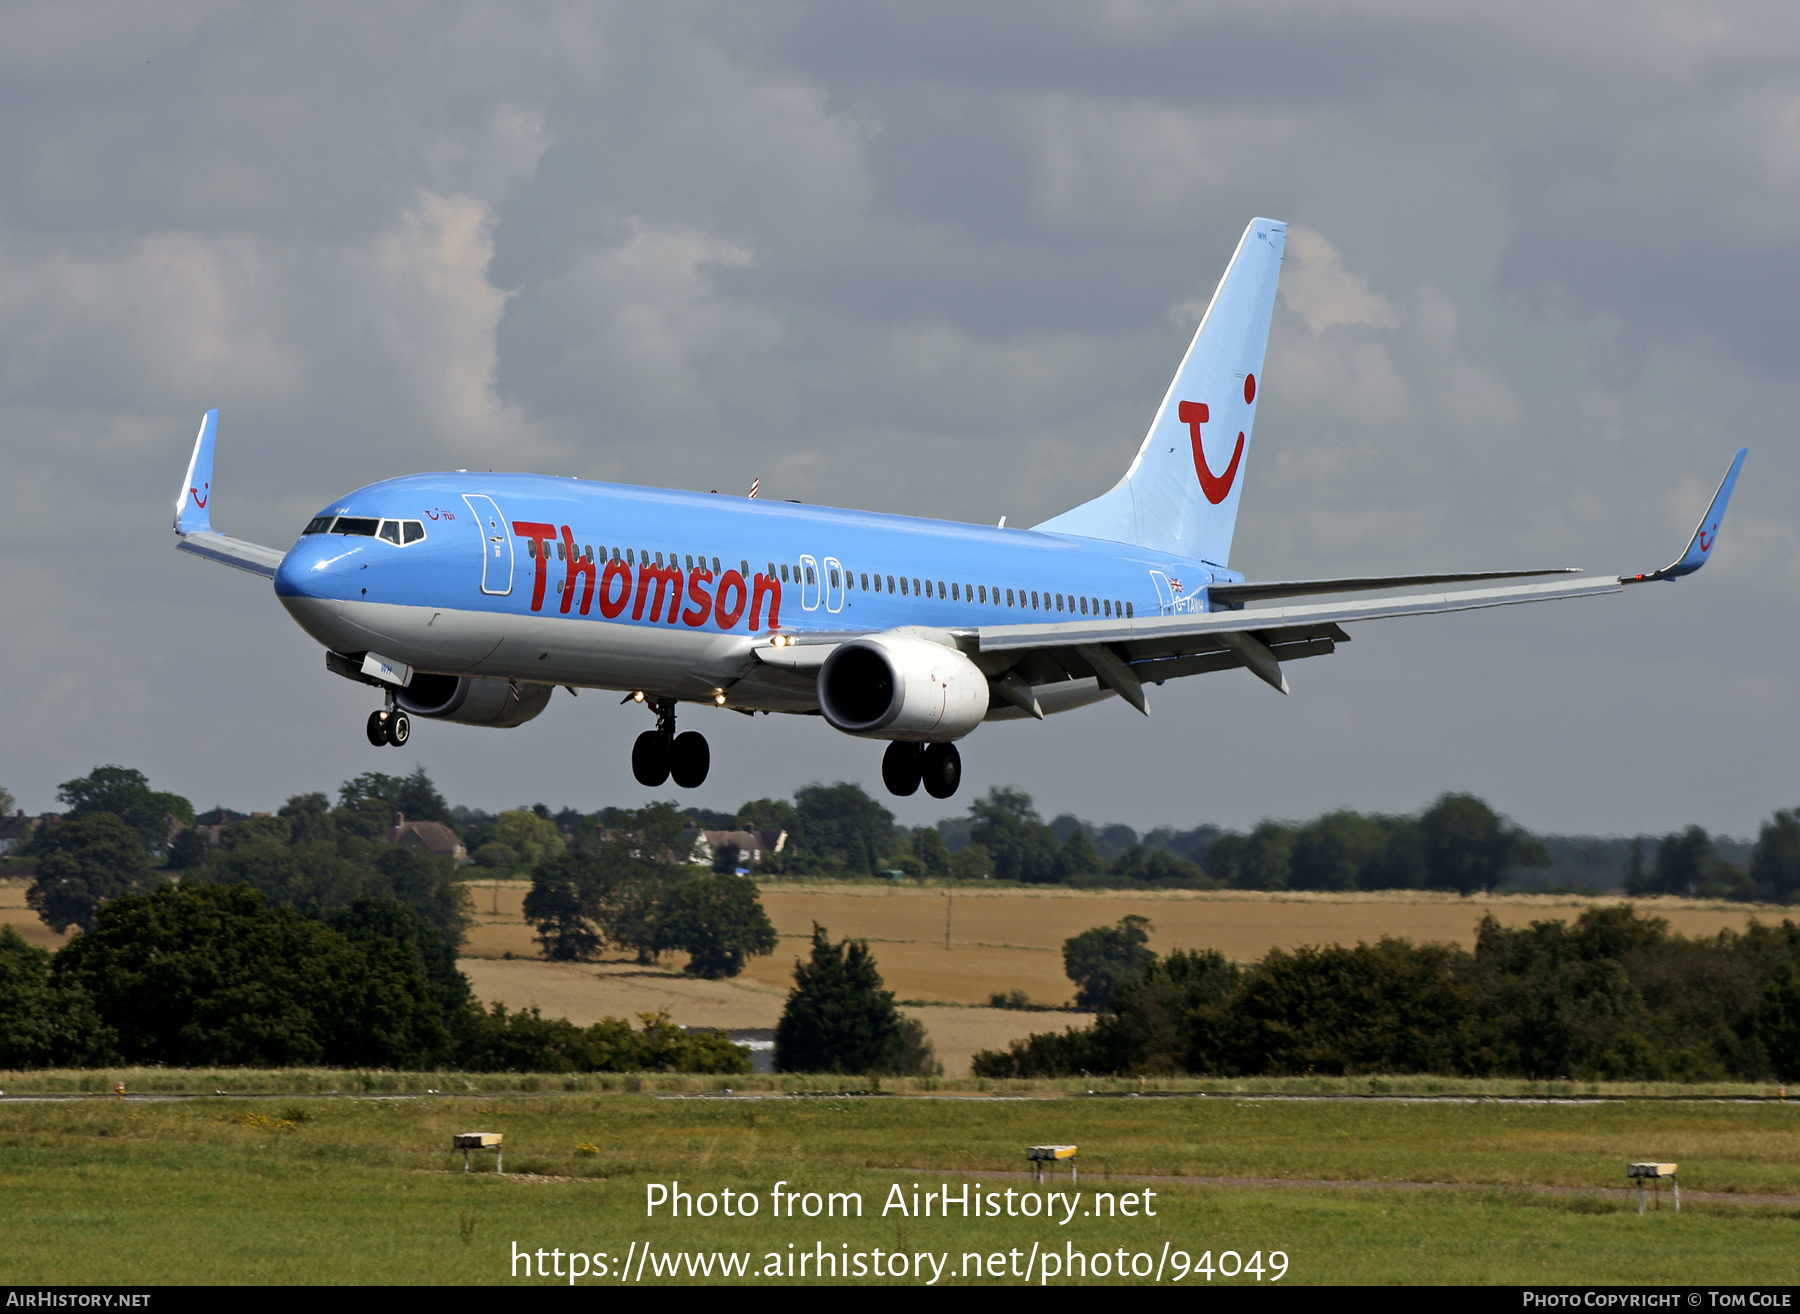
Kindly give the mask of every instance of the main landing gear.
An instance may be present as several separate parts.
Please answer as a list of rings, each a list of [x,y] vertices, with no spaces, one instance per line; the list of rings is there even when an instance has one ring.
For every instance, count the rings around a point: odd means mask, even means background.
[[[390,695],[388,707],[371,713],[367,722],[366,731],[370,744],[377,747],[388,745],[397,747],[404,746],[410,737],[410,719],[404,711],[397,709]]]
[[[692,789],[704,783],[710,768],[710,750],[706,740],[700,733],[690,731],[677,735],[675,731],[675,700],[666,698],[656,701],[657,729],[643,732],[637,739],[632,750],[632,770],[637,783],[653,789],[671,778],[678,787]]]
[[[961,765],[959,752],[953,743],[920,744],[896,741],[890,744],[883,757],[882,772],[884,784],[893,795],[906,796],[914,794],[922,783],[930,796],[945,800],[955,794],[960,783]]]

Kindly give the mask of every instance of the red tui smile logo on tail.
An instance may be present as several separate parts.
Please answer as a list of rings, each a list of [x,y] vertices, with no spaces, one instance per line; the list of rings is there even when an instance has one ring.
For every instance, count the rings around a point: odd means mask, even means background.
[[[1245,435],[1240,430],[1233,454],[1225,472],[1220,476],[1214,476],[1209,468],[1201,437],[1201,426],[1209,421],[1209,410],[1206,404],[1183,400],[1178,403],[1178,419],[1189,426],[1194,464],[1201,488],[1208,501],[1216,505],[1224,500],[1232,488],[1245,446]]]
[[[199,508],[205,509],[210,491],[210,482],[203,484],[207,491],[207,495],[203,495],[200,489],[190,487],[190,491],[193,496],[195,502]]]

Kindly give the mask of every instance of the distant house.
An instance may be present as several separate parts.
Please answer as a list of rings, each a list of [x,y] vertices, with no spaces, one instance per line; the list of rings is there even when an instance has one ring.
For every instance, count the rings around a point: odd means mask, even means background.
[[[27,841],[38,824],[38,818],[27,816],[21,808],[14,816],[0,817],[0,855],[8,855]]]
[[[467,852],[461,840],[449,826],[435,821],[408,822],[403,813],[396,813],[394,824],[385,832],[388,843],[421,849],[435,856],[447,859],[459,866],[467,861]]]
[[[225,826],[250,819],[251,814],[242,813],[220,807],[216,807],[210,811],[197,816],[193,827],[204,836],[211,844],[219,843],[220,833]]]
[[[764,854],[774,854],[782,852],[787,839],[787,831],[760,832],[747,830],[725,831],[701,831],[695,845],[695,859],[710,866],[719,850],[735,844],[739,852],[738,865],[745,868],[759,865]]]

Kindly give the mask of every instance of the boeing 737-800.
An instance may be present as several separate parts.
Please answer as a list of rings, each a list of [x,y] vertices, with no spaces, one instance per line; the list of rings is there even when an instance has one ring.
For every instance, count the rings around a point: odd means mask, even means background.
[[[179,549],[271,578],[282,605],[325,650],[328,670],[384,693],[366,728],[371,744],[405,744],[414,718],[512,728],[541,714],[557,685],[619,691],[657,716],[632,747],[633,774],[644,785],[700,786],[711,757],[701,734],[675,732],[678,703],[705,703],[743,712],[817,714],[841,733],[887,742],[882,777],[893,794],[953,795],[962,771],[956,743],[985,721],[1039,717],[1116,696],[1147,715],[1146,684],[1242,666],[1285,694],[1284,662],[1332,653],[1351,622],[1616,593],[1628,584],[1681,577],[1705,564],[1746,451],[1739,449],[1684,555],[1652,574],[1498,583],[1576,571],[1527,570],[1251,583],[1228,567],[1286,232],[1285,224],[1256,218],[1246,230],[1134,461],[1110,491],[1028,530],[533,475],[451,471],[383,480],[331,501],[284,552],[220,535],[210,525],[217,411],[206,413],[175,509]],[[1266,606],[1246,604],[1411,587],[1431,591],[1398,597]],[[1480,582],[1489,586],[1445,593],[1439,585]]]

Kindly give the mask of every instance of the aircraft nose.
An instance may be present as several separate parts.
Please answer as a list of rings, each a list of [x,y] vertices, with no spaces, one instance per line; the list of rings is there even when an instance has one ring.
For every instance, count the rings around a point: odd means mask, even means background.
[[[274,582],[276,594],[282,597],[343,598],[346,594],[349,569],[346,561],[348,550],[345,538],[328,535],[309,535],[302,538],[285,556],[277,569]]]

